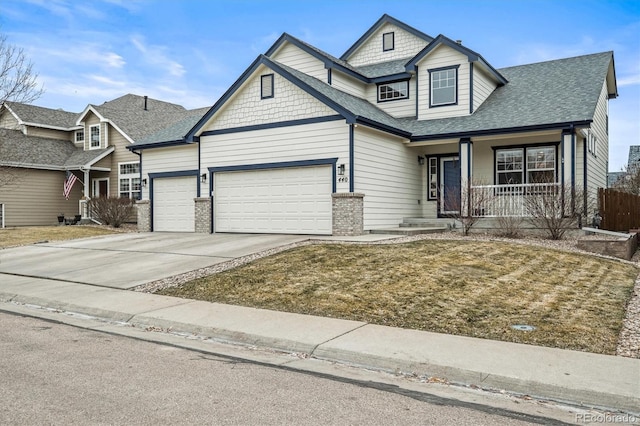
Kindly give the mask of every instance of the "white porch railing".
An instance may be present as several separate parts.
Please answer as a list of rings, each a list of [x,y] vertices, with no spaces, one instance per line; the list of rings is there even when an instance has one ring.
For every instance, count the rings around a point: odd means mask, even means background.
[[[471,199],[470,197],[471,215],[481,217],[500,217],[504,216],[523,217],[530,216],[527,207],[527,197],[554,196],[561,196],[560,183],[542,183],[540,184],[487,185],[472,186],[470,191]]]

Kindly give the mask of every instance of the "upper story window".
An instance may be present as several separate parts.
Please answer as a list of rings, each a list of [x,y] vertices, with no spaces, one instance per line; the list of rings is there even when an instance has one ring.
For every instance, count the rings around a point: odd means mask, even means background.
[[[430,100],[430,106],[440,106],[457,104],[457,66],[449,68],[429,70],[431,91]]]
[[[99,148],[100,146],[100,125],[94,125],[90,127],[90,148]]]
[[[556,148],[553,146],[542,146],[538,147],[516,148],[500,149],[496,150],[496,180],[498,185],[513,185],[526,183],[530,184],[537,183],[552,183],[556,182]]]
[[[394,32],[390,32],[388,33],[384,33],[383,36],[383,51],[387,51],[394,50]]]
[[[266,99],[274,97],[274,74],[270,74],[266,75],[261,75],[261,99]]]
[[[77,130],[75,133],[75,142],[77,143],[81,143],[85,141],[84,129],[80,130]]]
[[[387,101],[399,99],[405,99],[409,97],[409,81],[399,81],[401,82],[386,83],[378,85],[378,101]]]

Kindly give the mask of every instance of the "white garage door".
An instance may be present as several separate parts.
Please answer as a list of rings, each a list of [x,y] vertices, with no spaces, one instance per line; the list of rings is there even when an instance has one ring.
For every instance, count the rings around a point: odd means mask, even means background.
[[[214,232],[283,233],[306,234],[332,234],[332,170],[330,166],[310,166],[231,172],[220,172],[215,174],[214,179],[215,186],[214,191],[215,208],[214,213]]]
[[[193,176],[182,177],[160,178],[154,179],[153,200],[153,231],[186,232],[195,232],[194,205],[194,200],[197,194],[197,178]]]

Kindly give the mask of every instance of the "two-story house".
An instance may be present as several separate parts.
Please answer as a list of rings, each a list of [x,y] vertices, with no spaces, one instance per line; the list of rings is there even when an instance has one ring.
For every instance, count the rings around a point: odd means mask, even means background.
[[[519,199],[530,185],[566,186],[594,193],[598,187],[605,187],[608,158],[608,99],[618,96],[612,52],[608,52],[499,69],[464,44],[441,35],[431,37],[385,14],[338,59],[288,34],[283,34],[264,55],[260,55],[191,130],[178,129],[128,146],[141,155],[143,188],[138,223],[142,230],[173,231],[326,234],[356,234],[396,226],[405,218],[417,217],[430,218],[445,217],[461,210],[461,188],[503,195],[517,202],[475,208],[473,214],[488,217],[523,214]]]
[[[82,113],[76,113],[6,101],[0,108],[0,226],[49,225],[57,223],[57,216],[62,213],[69,218],[78,215],[85,219],[91,218],[86,202],[93,197],[105,196],[138,199],[140,195],[140,157],[125,148],[134,142],[186,118],[194,123],[209,109],[187,110],[179,105],[135,95],[129,94],[100,105],[88,105]],[[63,188],[69,172],[78,178],[66,197],[63,193]]]

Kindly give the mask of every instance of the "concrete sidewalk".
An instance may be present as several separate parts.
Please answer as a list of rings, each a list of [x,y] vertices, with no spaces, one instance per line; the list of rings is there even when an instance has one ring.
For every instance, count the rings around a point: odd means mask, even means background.
[[[479,339],[373,325],[360,322],[232,306],[74,283],[5,274],[0,273],[0,310],[8,310],[16,304],[33,305],[128,323],[136,327],[152,327],[200,335],[235,344],[252,345],[285,351],[306,353],[315,358],[356,365],[378,370],[395,371],[440,378],[453,382],[520,393],[540,398],[640,414],[640,359],[634,359]]]

